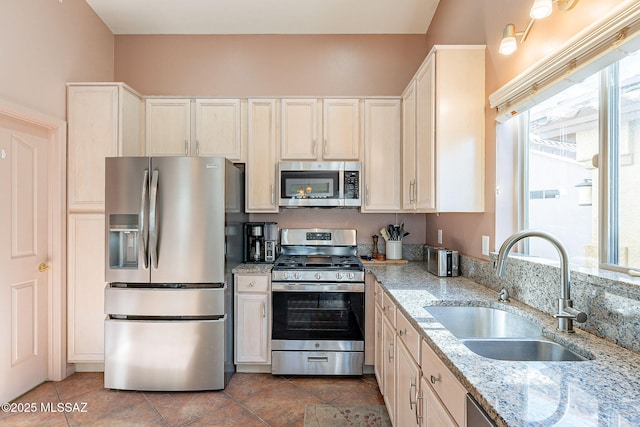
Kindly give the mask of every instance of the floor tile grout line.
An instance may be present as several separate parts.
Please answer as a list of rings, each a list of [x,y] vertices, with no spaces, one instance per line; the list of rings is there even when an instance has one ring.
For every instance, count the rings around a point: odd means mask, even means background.
[[[170,427],[171,426],[166,418],[161,414],[153,403],[154,402],[151,402],[147,395],[143,390],[141,393],[145,399],[156,413],[158,414],[166,426]]]

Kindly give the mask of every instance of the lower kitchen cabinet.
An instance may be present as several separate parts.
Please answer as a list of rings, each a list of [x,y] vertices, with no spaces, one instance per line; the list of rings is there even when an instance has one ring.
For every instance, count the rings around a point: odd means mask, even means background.
[[[432,407],[437,407],[439,403],[442,408],[432,409],[437,412],[443,412],[449,415],[454,422],[452,425],[465,426],[466,422],[466,390],[459,382],[430,347],[429,347],[423,339],[421,347],[421,365],[424,380],[428,382],[427,386],[432,390],[437,398],[433,399],[432,403]],[[426,389],[422,389],[424,394]]]
[[[458,427],[436,395],[425,378],[423,377],[420,381],[420,391],[418,399],[419,410],[418,417],[421,427]]]
[[[396,408],[395,421],[394,425],[405,427],[418,427],[418,414],[417,401],[420,376],[420,368],[417,362],[413,358],[410,352],[404,344],[401,339],[398,338],[396,348],[397,367],[396,378]]]
[[[235,316],[234,359],[238,372],[270,372],[271,354],[270,344],[271,340],[270,284],[270,274],[238,274],[234,276],[235,284]]]
[[[375,361],[374,370],[392,425],[398,427],[464,427],[466,423],[466,390],[426,342],[404,314],[396,306],[389,296],[376,280],[375,295]]]
[[[384,380],[383,374],[384,362],[383,323],[383,316],[382,307],[378,301],[377,295],[376,298],[374,320],[374,329],[375,327],[374,337],[375,341],[374,346],[374,373],[379,386],[380,391],[383,392],[384,384],[383,380]],[[379,286],[376,281],[376,293],[380,292],[379,290]]]
[[[68,215],[68,274],[67,313],[68,317],[67,328],[67,360],[71,363],[102,363],[104,359],[104,289],[106,284],[104,280],[105,262],[105,250],[104,237],[105,215],[101,213],[82,213]]]
[[[392,425],[396,425],[395,421],[396,395],[396,349],[396,330],[395,326],[396,318],[396,306],[386,294],[382,294],[383,330],[382,336],[383,342],[382,350],[383,366],[382,370],[383,380],[383,386],[382,393]]]

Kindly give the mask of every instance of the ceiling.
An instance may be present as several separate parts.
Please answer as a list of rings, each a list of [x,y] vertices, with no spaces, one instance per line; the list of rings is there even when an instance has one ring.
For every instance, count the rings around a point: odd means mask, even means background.
[[[114,34],[425,34],[440,0],[85,0]]]

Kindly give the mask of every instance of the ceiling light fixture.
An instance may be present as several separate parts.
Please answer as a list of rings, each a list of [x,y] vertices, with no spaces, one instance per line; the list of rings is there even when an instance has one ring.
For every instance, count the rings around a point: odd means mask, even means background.
[[[578,0],[534,0],[529,14],[531,19],[524,31],[517,32],[514,24],[508,23],[503,30],[503,36],[499,48],[499,53],[503,55],[510,55],[516,51],[518,43],[516,37],[520,35],[520,43],[524,42],[536,20],[548,17],[552,12],[552,4],[556,3],[559,11],[568,11],[574,7]]]

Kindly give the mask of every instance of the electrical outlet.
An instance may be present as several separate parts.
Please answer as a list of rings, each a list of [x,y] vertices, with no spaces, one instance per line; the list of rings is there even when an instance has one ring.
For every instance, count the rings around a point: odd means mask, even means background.
[[[442,239],[442,230],[440,229],[438,229],[437,234],[437,244],[442,244],[443,240]]]
[[[482,255],[489,256],[489,248],[490,240],[489,236],[483,235],[482,238]]]

